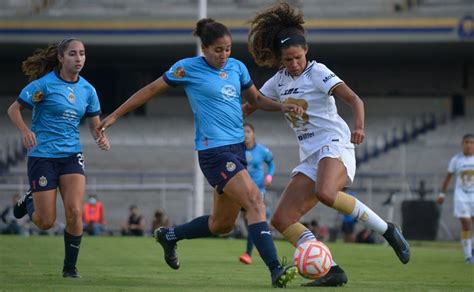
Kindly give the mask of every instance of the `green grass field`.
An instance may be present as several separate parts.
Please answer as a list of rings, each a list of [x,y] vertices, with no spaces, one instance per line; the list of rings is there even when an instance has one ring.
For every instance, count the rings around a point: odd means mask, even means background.
[[[150,237],[141,238],[123,237],[83,237],[78,267],[82,277],[81,279],[63,279],[61,273],[63,254],[63,237],[28,237],[0,236],[0,291],[22,290],[27,291],[158,291],[252,291],[271,290],[269,273],[260,258],[254,256],[254,264],[247,266],[240,264],[237,259],[246,244],[243,240],[215,239],[204,239],[180,242],[178,250],[182,267],[176,271],[169,269],[163,260],[161,247]],[[329,245],[335,259],[345,270],[349,278],[348,284],[342,288],[326,288],[319,291],[339,290],[372,291],[474,291],[474,265],[467,265],[463,263],[461,250],[458,242],[439,243],[423,242],[412,242],[412,258],[408,265],[401,265],[390,247],[383,245],[369,245],[334,243]],[[284,241],[275,241],[280,256],[292,257],[293,248]],[[307,280],[299,277],[289,284],[288,290],[300,290],[317,289],[298,287]]]

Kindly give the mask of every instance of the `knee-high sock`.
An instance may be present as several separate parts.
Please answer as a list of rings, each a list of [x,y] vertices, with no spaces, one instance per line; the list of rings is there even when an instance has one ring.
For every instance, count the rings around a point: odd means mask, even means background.
[[[277,257],[277,253],[269,227],[266,221],[260,222],[248,225],[249,237],[250,235],[261,257],[271,272],[280,265]]]
[[[247,242],[246,253],[250,256],[251,256],[254,245],[252,239],[252,238],[249,233],[247,237]]]
[[[354,197],[346,193],[342,192],[338,192],[334,203],[332,207],[333,208],[343,213],[344,214],[353,216],[357,220],[365,225],[369,228],[380,234],[384,234],[388,226],[386,222],[367,206],[360,201]]]
[[[462,246],[465,259],[472,257],[472,248],[471,235],[470,231],[461,230],[461,244]]]
[[[177,241],[183,239],[203,238],[213,236],[209,228],[209,214],[204,216],[198,217],[188,222],[169,229],[166,235],[167,240],[173,240]]]
[[[282,233],[286,240],[288,241],[295,247],[309,240],[317,240],[314,234],[302,224],[298,222],[296,222],[287,227]],[[337,266],[336,262],[333,259],[332,264],[332,266]]]
[[[68,269],[71,269],[76,267],[82,236],[83,235],[76,236],[72,235],[65,231],[64,234],[65,254],[64,263],[64,267]]]

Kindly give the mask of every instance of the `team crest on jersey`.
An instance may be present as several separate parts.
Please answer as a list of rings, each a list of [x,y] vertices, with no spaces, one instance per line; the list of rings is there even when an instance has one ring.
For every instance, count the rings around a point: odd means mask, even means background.
[[[232,172],[236,169],[236,167],[235,163],[229,161],[229,162],[226,163],[226,167],[227,171]]]
[[[72,103],[74,103],[75,99],[75,97],[73,93],[70,93],[68,97],[69,101]]]
[[[36,91],[33,96],[32,99],[33,102],[38,102],[42,101],[44,95],[43,94],[41,91]]]
[[[174,72],[173,74],[175,78],[183,78],[185,75],[185,71],[183,67],[177,67]]]
[[[38,183],[41,187],[45,187],[46,186],[48,182],[45,176],[41,176],[38,181]]]
[[[222,71],[219,73],[219,77],[224,80],[226,80],[228,78],[228,74],[226,72]]]

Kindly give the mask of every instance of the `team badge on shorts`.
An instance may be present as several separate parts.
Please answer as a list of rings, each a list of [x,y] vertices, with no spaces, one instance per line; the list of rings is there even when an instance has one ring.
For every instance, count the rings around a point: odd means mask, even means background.
[[[236,167],[235,163],[231,162],[227,162],[226,164],[226,168],[228,172],[233,172],[236,168]]]
[[[38,182],[41,187],[45,187],[46,186],[48,182],[45,176],[41,176],[38,181]]]
[[[183,78],[185,76],[185,72],[183,67],[180,67],[176,68],[173,74],[175,78]]]

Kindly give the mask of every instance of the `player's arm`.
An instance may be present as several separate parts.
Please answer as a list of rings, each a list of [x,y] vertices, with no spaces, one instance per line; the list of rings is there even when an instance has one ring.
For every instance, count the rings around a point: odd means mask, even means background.
[[[247,89],[242,92],[244,97],[251,106],[249,109],[253,110],[260,109],[266,111],[274,111],[291,112],[295,112],[299,115],[302,115],[304,111],[302,107],[292,104],[284,104],[274,101],[269,98],[264,96],[258,91],[254,85],[252,85]],[[245,118],[245,112],[244,115]]]
[[[92,136],[96,142],[96,143],[100,149],[106,151],[110,150],[110,144],[108,138],[103,133],[101,136],[100,126],[99,128],[100,120],[99,115],[91,117],[90,118],[89,128]]]
[[[355,144],[361,144],[363,141],[365,136],[364,125],[365,114],[363,101],[360,98],[351,88],[344,83],[340,83],[335,86],[329,94],[332,94],[343,100],[343,101],[351,107],[354,118],[354,128],[351,134],[351,142]]]
[[[273,155],[270,150],[269,152],[268,150],[265,161],[267,165],[267,173],[265,177],[265,181],[264,182],[265,188],[269,186],[271,184],[273,176],[275,172],[275,166],[273,158]]]
[[[438,204],[442,204],[443,203],[445,198],[445,194],[452,176],[452,173],[448,172],[445,177],[441,187],[440,192],[436,200],[436,201]]]
[[[136,92],[121,105],[112,113],[109,115],[99,124],[98,129],[103,131],[105,129],[109,127],[114,123],[121,117],[127,113],[139,107],[149,101],[153,97],[164,92],[171,87],[163,80],[163,77],[161,77],[150,83]]]
[[[7,112],[9,117],[12,122],[18,129],[21,133],[24,146],[29,150],[30,150],[37,145],[36,137],[34,133],[29,128],[24,121],[21,112],[25,108],[18,101],[14,101],[9,107]]]

